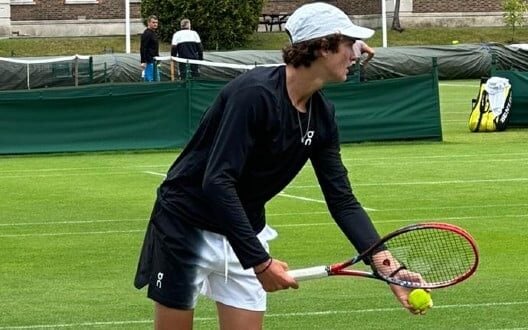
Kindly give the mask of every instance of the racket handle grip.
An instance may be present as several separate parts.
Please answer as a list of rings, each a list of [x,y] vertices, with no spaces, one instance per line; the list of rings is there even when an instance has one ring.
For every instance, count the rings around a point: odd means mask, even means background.
[[[314,267],[311,267],[288,271],[288,274],[294,278],[298,281],[299,281],[322,278],[329,276],[326,266],[318,266]]]

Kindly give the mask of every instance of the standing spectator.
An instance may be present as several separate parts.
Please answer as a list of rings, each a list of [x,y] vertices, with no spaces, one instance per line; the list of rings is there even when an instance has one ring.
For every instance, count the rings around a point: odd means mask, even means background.
[[[358,40],[354,43],[353,48],[354,54],[358,63],[359,61],[359,67],[360,81],[362,82],[366,81],[365,72],[366,67],[371,59],[375,56],[375,50],[370,47],[362,40]],[[363,56],[364,53],[367,56]]]
[[[147,27],[141,37],[140,49],[141,61],[141,65],[144,71],[144,81],[151,82],[157,80],[154,75],[155,59],[156,56],[159,56],[159,44],[158,37],[156,31],[158,24],[158,19],[155,15],[148,16]]]
[[[181,19],[180,26],[181,30],[174,33],[172,40],[171,56],[188,59],[203,60],[203,49],[200,37],[198,33],[191,29],[191,21],[188,19]],[[182,80],[186,79],[187,75],[187,63],[179,62],[179,73]],[[198,64],[191,64],[191,73],[192,77],[198,77],[199,73]]]

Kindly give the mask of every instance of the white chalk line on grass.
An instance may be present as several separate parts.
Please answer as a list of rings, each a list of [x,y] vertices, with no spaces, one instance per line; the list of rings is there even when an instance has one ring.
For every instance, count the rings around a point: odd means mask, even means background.
[[[128,175],[135,174],[138,172],[130,170],[132,171],[114,172],[99,172],[85,173],[87,172],[79,173],[65,173],[43,174],[24,174],[4,175],[0,175],[0,179],[23,178],[34,178],[38,177],[39,178],[58,177],[81,176],[93,176],[124,175]],[[165,174],[155,172],[147,171],[142,172],[145,173],[165,177]]]
[[[0,170],[0,173],[35,172],[44,172],[65,171],[80,171],[105,169],[130,169],[132,170],[140,168],[165,167],[169,166],[167,164],[161,165],[157,165],[151,164],[153,165],[145,165],[123,166],[103,166],[81,167],[75,167],[53,168],[27,169]]]
[[[52,172],[71,171],[78,170],[82,171],[87,170],[95,170],[102,169],[106,170],[111,169],[123,170],[128,169],[132,170],[140,168],[146,168],[161,167],[166,168],[171,164],[165,164],[161,165],[155,164],[149,165],[125,166],[112,166],[65,168],[44,168],[26,169],[0,170],[0,174],[19,173]],[[475,161],[480,161],[483,155],[469,154],[460,154],[458,155],[431,155],[409,156],[399,156],[395,155],[390,157],[379,157],[357,158],[343,158],[342,161],[355,161],[364,162],[380,160],[380,161],[389,160],[393,163],[395,160],[416,159],[446,159],[452,161],[458,158],[476,158]],[[524,152],[522,153],[486,153],[486,157],[492,157],[497,156],[497,158],[500,162],[500,157],[523,156],[528,156],[528,153]],[[85,173],[63,174],[52,174],[52,176],[73,175],[85,175]],[[151,174],[165,176],[165,174],[156,172],[151,172]],[[115,172],[119,174],[130,174],[130,172]],[[109,175],[114,173],[102,172],[102,174]],[[101,173],[90,174],[93,175],[100,175]],[[144,171],[145,174],[151,171]],[[26,176],[19,175],[18,177],[24,177]],[[495,161],[491,159],[487,161]],[[4,176],[7,177],[14,177],[12,176]],[[35,175],[28,175],[32,177]]]
[[[105,172],[83,173],[68,173],[46,174],[35,174],[17,175],[19,174],[13,175],[0,175],[0,179],[12,179],[31,178],[29,179],[38,178],[47,178],[60,177],[83,176],[98,176],[121,175],[130,175],[138,172],[126,171],[128,172]]]
[[[282,192],[281,192],[277,195],[283,197],[296,199],[311,202],[321,203],[325,204],[326,202],[322,200],[300,196],[293,195]],[[165,176],[165,174],[149,171],[144,171],[143,173],[166,177]],[[365,210],[370,211],[376,211],[373,209],[365,208]]]
[[[144,221],[148,220],[144,218],[142,219],[136,218],[138,219],[116,219],[94,220],[85,220],[87,221],[79,220],[56,221],[44,222],[32,222],[10,223],[0,223],[0,227],[15,226],[31,226],[36,225],[34,226],[47,225],[59,225],[82,224],[106,223],[129,222],[135,222]]]
[[[442,159],[428,160],[421,160],[409,162],[403,162],[399,163],[382,161],[380,162],[373,162],[369,161],[365,162],[360,159],[358,160],[342,160],[349,166],[355,166],[376,165],[384,165],[388,167],[395,167],[399,165],[402,166],[406,166],[410,164],[434,164],[432,163],[441,164],[446,164],[446,160]],[[501,159],[465,159],[463,160],[459,159],[455,161],[449,161],[449,164],[472,163],[470,164],[481,163],[495,163],[514,162],[518,162],[526,165],[527,158],[503,158]],[[352,162],[349,164],[346,162]]]
[[[292,195],[284,193],[285,192],[281,192],[277,195],[283,197],[284,197],[301,200],[306,201],[321,203],[325,204],[326,202],[323,200],[316,199],[299,196]]]
[[[43,226],[48,225],[52,226],[56,225],[83,224],[106,223],[129,222],[147,222],[149,218],[138,218],[134,219],[108,219],[86,220],[46,221],[48,222],[22,222],[0,223],[0,227],[34,226]],[[528,204],[520,203],[522,204],[497,204],[475,205],[456,206],[434,207],[402,208],[386,208],[382,210],[376,210],[379,212],[410,211],[425,211],[432,210],[436,211],[441,210],[464,209],[471,209],[478,208],[476,209],[495,208],[507,208],[528,207]],[[297,212],[275,213],[269,213],[265,215],[268,217],[273,217],[296,216],[322,214],[330,215],[328,211],[312,211],[310,212]],[[515,217],[519,215],[509,215],[511,216],[501,215],[507,217]]]
[[[477,158],[477,160],[482,158],[482,154],[462,154],[454,155],[450,154],[448,155],[431,155],[409,156],[400,156],[382,157],[350,158],[343,158],[343,161],[355,160],[360,161],[374,161],[379,160],[383,161],[388,160],[393,161],[396,159],[400,160],[407,159],[411,160],[414,159],[446,159],[451,161],[458,158]],[[524,152],[520,153],[486,153],[485,156],[492,158],[491,156],[499,156],[497,157],[506,156],[528,156],[528,152]]]
[[[306,201],[320,203],[327,203],[324,201],[319,199],[315,199],[301,196],[292,195],[282,192],[281,192],[277,195],[283,197],[296,199]],[[165,177],[166,175],[162,173],[155,172],[149,171],[143,171],[143,173],[150,174],[154,175],[161,176]],[[370,209],[364,208],[367,210],[374,211],[374,209]]]
[[[38,233],[16,234],[0,234],[0,238],[36,237],[52,237],[65,236],[80,235],[78,236],[87,235],[120,234],[144,233],[144,228],[139,230],[128,230],[90,231],[77,232],[47,233]],[[512,218],[528,218],[528,214],[516,214],[514,215],[501,215],[479,216],[449,217],[436,217],[435,220],[438,221],[463,220],[473,220],[494,219],[501,218],[499,219]],[[304,227],[314,227],[319,226],[336,225],[332,220],[327,222],[311,223],[283,224],[271,224],[272,227],[277,228]],[[414,223],[418,222],[433,221],[430,219],[419,218],[421,219],[393,219],[372,221],[376,224],[395,223]]]
[[[441,83],[439,83],[439,86],[452,87],[460,87],[477,88],[478,90],[479,85],[461,84],[442,83]]]
[[[485,179],[463,180],[456,180],[434,181],[426,181],[404,182],[396,182],[374,183],[356,183],[352,184],[353,187],[364,186],[388,186],[411,185],[431,185],[454,184],[493,183],[494,182],[519,182],[528,181],[528,178],[507,178],[503,179]],[[309,189],[314,188],[319,186],[317,185],[295,185],[293,186],[289,186],[288,189]]]
[[[323,200],[310,198],[299,196],[289,194],[283,193],[285,192],[280,192],[278,195],[278,196],[301,200],[305,201],[321,203],[325,204],[327,203]],[[376,211],[376,209],[375,209],[364,207],[365,210],[370,211]]]
[[[148,318],[143,320],[102,321],[75,323],[51,324],[30,325],[20,326],[1,326],[0,330],[33,329],[85,327],[110,326],[133,324],[150,324],[154,321]],[[393,307],[391,308],[352,309],[348,310],[333,310],[306,312],[278,313],[269,313],[265,314],[265,318],[280,318],[303,317],[313,317],[330,315],[375,313],[384,312],[402,312],[402,307]],[[516,301],[512,302],[498,302],[490,303],[468,304],[440,305],[435,305],[434,309],[449,309],[472,308],[503,307],[526,305],[528,301]],[[194,317],[195,322],[205,322],[216,321],[217,317]]]
[[[166,177],[166,174],[164,173],[155,172],[151,171],[143,171],[143,173],[148,174],[154,175],[156,176],[160,176],[164,178]]]
[[[79,236],[88,235],[93,235],[116,234],[127,234],[134,233],[145,232],[145,228],[141,230],[123,230],[95,231],[71,232],[49,233],[39,233],[17,234],[0,234],[0,237],[5,238],[31,237],[45,237],[64,236],[81,235]]]

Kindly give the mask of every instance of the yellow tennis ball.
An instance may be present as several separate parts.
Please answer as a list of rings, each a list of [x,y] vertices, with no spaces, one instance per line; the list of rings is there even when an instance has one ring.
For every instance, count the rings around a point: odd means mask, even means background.
[[[424,311],[432,307],[433,307],[433,302],[430,293],[422,289],[416,289],[412,291],[411,291],[408,297],[408,302],[413,308],[417,310]]]
[[[457,44],[460,42],[458,40],[454,40],[453,39],[452,44]]]

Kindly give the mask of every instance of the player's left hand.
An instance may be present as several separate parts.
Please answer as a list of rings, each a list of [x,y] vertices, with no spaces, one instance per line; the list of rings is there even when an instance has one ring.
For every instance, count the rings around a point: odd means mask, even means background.
[[[413,289],[409,288],[406,288],[398,285],[390,284],[390,286],[391,290],[397,299],[402,305],[406,309],[413,314],[418,315],[423,315],[427,312],[424,310],[418,310],[413,308],[408,302],[408,298],[409,294]]]
[[[388,250],[384,250],[373,256],[372,261],[376,270],[381,273],[388,274],[394,274],[394,277],[405,281],[423,283],[423,278],[419,273],[411,272],[406,269],[396,260]],[[408,302],[409,293],[414,289],[403,287],[398,285],[390,284],[391,290],[402,306],[414,314],[425,314],[426,311],[414,309]]]

